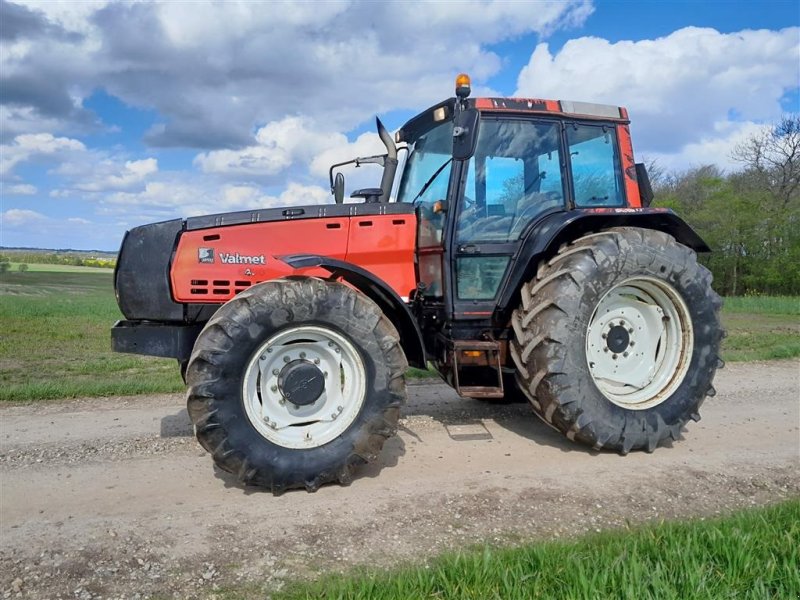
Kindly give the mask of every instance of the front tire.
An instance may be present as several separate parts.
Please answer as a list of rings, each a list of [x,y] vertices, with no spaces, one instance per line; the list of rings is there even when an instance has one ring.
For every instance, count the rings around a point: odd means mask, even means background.
[[[198,337],[187,370],[188,410],[199,441],[222,470],[235,474],[242,483],[268,488],[276,493],[301,486],[312,492],[328,481],[350,482],[356,466],[376,460],[385,440],[396,432],[400,406],[406,399],[405,374],[407,364],[396,329],[372,300],[346,285],[312,278],[294,278],[261,283],[236,296],[214,314]]]
[[[571,439],[593,446],[625,453],[639,449],[652,451],[667,438],[677,439],[685,422],[699,419],[699,409],[705,397],[714,393],[712,382],[717,366],[722,331],[719,320],[720,298],[711,288],[711,274],[697,262],[695,253],[664,232],[636,228],[617,228],[583,237],[561,248],[556,256],[541,265],[535,279],[522,287],[522,305],[513,313],[512,322],[515,336],[510,348],[520,386],[530,400],[538,416]]]

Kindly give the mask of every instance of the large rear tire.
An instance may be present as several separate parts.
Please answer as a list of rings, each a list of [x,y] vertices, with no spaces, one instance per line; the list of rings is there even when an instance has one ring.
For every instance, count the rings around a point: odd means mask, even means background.
[[[591,446],[625,453],[639,449],[653,451],[665,438],[677,439],[685,422],[699,419],[699,409],[705,397],[714,393],[712,382],[719,360],[718,355],[722,331],[719,320],[720,298],[711,288],[711,273],[697,262],[695,253],[664,232],[636,228],[617,228],[583,237],[561,248],[555,257],[540,266],[535,279],[522,287],[522,303],[511,319],[515,335],[510,350],[517,369],[517,381],[543,420],[570,438]]]
[[[350,482],[356,466],[376,460],[386,439],[396,432],[399,408],[406,398],[405,375],[407,364],[396,329],[371,299],[341,283],[309,278],[294,278],[261,283],[235,297],[214,314],[198,337],[187,370],[188,410],[199,441],[222,470],[235,474],[242,483],[268,488],[275,493],[301,486],[312,492],[328,481]]]

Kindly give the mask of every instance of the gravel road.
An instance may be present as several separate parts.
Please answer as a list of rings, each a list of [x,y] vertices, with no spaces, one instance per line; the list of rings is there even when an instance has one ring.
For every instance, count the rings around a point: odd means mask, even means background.
[[[460,398],[442,384],[412,385],[398,436],[388,442],[378,464],[364,468],[350,487],[326,486],[314,494],[294,490],[279,497],[241,486],[217,469],[193,438],[181,395],[83,400],[0,408],[0,598],[214,598],[218,590],[238,588],[267,591],[278,589],[286,579],[364,564],[387,565],[406,560],[421,560],[443,550],[483,541],[510,543],[530,539],[551,539],[634,523],[688,516],[707,516],[800,495],[800,361],[731,364],[717,376],[718,394],[703,406],[703,421],[689,426],[682,441],[649,454],[618,455],[594,452],[573,444],[538,421],[526,405],[494,405]]]

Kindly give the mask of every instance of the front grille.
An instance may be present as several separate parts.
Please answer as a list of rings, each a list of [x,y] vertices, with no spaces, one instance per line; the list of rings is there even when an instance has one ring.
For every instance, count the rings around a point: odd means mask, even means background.
[[[254,283],[246,280],[213,280],[191,279],[190,293],[194,296],[206,296],[211,300],[218,302],[220,299],[232,297],[242,292]],[[197,300],[203,300],[198,297]]]

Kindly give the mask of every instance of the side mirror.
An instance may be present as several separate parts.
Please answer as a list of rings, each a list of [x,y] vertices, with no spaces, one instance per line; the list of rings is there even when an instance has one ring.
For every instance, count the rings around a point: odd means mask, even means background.
[[[477,131],[479,119],[479,111],[474,108],[470,108],[459,111],[454,119],[453,138],[453,158],[456,160],[462,160],[470,158],[475,151],[477,140]]]
[[[345,180],[344,176],[341,172],[337,172],[335,176],[334,184],[333,188],[334,198],[336,204],[343,204],[344,194]]]

